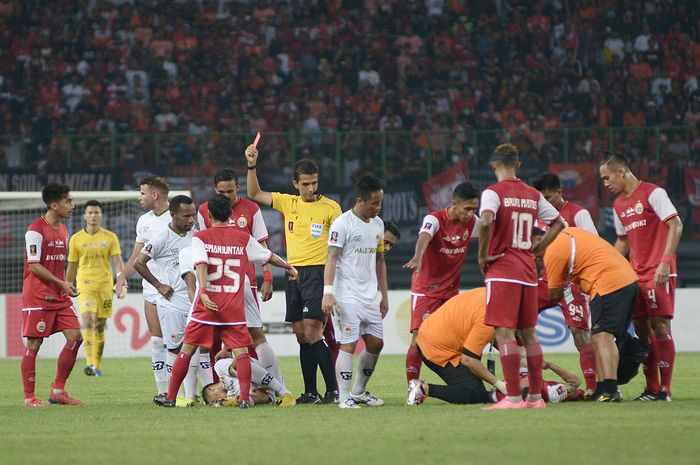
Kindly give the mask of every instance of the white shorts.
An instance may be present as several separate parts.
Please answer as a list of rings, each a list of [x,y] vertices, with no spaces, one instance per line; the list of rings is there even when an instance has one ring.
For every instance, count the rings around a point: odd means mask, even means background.
[[[262,328],[263,325],[258,300],[257,287],[245,286],[244,294],[246,322],[247,327],[252,328]]]
[[[148,302],[154,305],[157,303],[157,298],[159,294],[155,287],[153,286],[145,280],[142,280],[143,292],[143,297],[144,301]]]
[[[342,301],[339,302],[340,310],[333,313],[333,321],[337,341],[341,344],[346,344],[356,342],[362,336],[368,334],[383,340],[383,320],[378,305],[368,307]]]
[[[160,307],[158,312],[163,336],[163,340],[168,350],[178,349],[183,344],[185,328],[188,321],[188,314],[175,311]]]

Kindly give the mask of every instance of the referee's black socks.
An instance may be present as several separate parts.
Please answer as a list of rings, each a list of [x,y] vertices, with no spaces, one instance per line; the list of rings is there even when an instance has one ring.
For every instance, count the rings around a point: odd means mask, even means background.
[[[300,362],[304,383],[305,393],[314,394],[318,394],[316,379],[316,368],[318,364],[315,352],[310,344],[304,343],[300,343]]]
[[[331,392],[337,390],[335,371],[333,364],[331,352],[325,340],[321,339],[310,346],[315,354],[326,385],[326,392]]]

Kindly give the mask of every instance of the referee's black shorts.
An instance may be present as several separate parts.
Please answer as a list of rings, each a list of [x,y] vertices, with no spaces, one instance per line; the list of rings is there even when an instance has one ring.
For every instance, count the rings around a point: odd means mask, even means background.
[[[633,283],[604,296],[598,295],[590,301],[591,325],[591,333],[594,334],[604,332],[612,334],[618,339],[622,338],[627,331],[631,322],[632,315],[636,307],[638,295],[638,282]]]
[[[303,266],[295,267],[300,275],[296,281],[287,280],[285,288],[286,304],[286,312],[285,321],[290,322],[296,322],[305,319],[315,319],[326,323],[327,316],[322,310],[321,301],[322,303],[324,280],[324,265],[314,265],[312,266]]]

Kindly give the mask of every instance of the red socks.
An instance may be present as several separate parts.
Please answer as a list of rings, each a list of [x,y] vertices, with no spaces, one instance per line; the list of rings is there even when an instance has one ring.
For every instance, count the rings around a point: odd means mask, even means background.
[[[537,341],[536,343],[532,343],[525,346],[527,362],[528,372],[529,392],[534,395],[541,393],[543,381],[543,377],[542,373],[543,367],[543,355],[541,346]]]
[[[244,353],[236,356],[236,369],[238,377],[240,389],[239,399],[242,400],[248,401],[250,393],[252,370],[250,356],[246,353]]]
[[[669,393],[671,392],[670,386],[675,358],[675,345],[672,337],[670,333],[656,338],[658,351],[657,354],[658,365],[660,374],[660,384],[659,391]]]
[[[649,335],[647,340],[650,346],[649,354],[647,358],[643,363],[643,370],[646,380],[646,391],[654,393],[658,393],[659,389],[659,372],[658,367],[659,363],[658,358],[659,351],[658,342],[654,335]]]
[[[77,356],[78,350],[82,343],[82,340],[78,341],[67,341],[58,358],[57,363],[57,370],[55,379],[52,385],[53,388],[63,390],[65,387],[66,381],[70,374],[74,366]]]
[[[596,375],[595,352],[592,343],[585,344],[578,348],[580,355],[580,365],[585,381],[586,388],[595,391],[596,387]]]
[[[182,383],[188,372],[190,363],[191,355],[180,352],[177,356],[174,365],[173,364],[166,400],[176,400],[178,392]]]
[[[21,372],[24,390],[24,399],[34,399],[35,389],[36,363],[37,351],[26,349],[21,361]]]
[[[500,352],[500,359],[506,385],[507,393],[508,397],[520,397],[521,395],[519,379],[520,358],[520,354],[516,340],[511,340],[504,343],[502,349]]]
[[[413,346],[409,346],[406,356],[405,367],[407,382],[409,382],[414,379],[419,379],[422,363],[417,349]]]

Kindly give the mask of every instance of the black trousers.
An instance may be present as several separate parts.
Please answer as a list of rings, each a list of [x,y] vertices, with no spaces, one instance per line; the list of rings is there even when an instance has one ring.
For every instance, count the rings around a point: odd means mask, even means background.
[[[445,366],[440,366],[425,358],[419,349],[420,357],[425,365],[439,376],[447,385],[439,385],[429,384],[429,397],[437,398],[449,403],[458,404],[468,404],[487,403],[488,399],[488,394],[481,379],[477,378],[468,368],[461,364],[455,367],[448,362]]]

